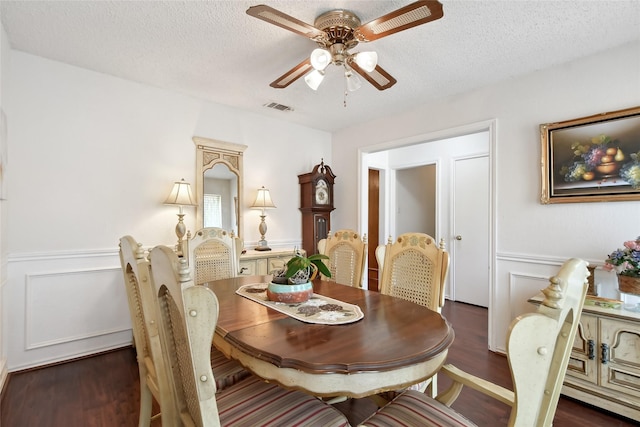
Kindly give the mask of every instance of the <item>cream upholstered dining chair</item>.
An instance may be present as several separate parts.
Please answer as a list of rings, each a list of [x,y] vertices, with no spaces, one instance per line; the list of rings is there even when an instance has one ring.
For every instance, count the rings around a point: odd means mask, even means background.
[[[130,236],[125,236],[120,239],[120,248],[119,252],[131,317],[135,348],[136,348],[140,380],[140,407],[139,426],[148,427],[152,419],[161,414],[151,417],[153,397],[157,401],[160,407],[163,424],[170,425],[175,416],[171,391],[171,386],[164,367],[158,332],[149,261],[145,257],[142,245]],[[216,373],[217,387],[222,389],[250,375],[239,363],[228,359],[219,351],[212,347],[210,359]],[[172,261],[176,266],[178,262],[177,255],[173,252]]]
[[[379,285],[380,293],[397,297],[417,303],[439,313],[444,303],[444,289],[449,267],[449,254],[444,248],[444,240],[437,244],[434,238],[424,233],[403,233],[392,244],[391,237],[386,245],[376,248],[376,255],[381,271]],[[424,392],[430,385],[430,393],[433,398],[437,392],[436,375],[430,379],[410,387]],[[393,397],[394,393],[386,393],[386,399]],[[379,396],[385,400],[384,395]]]
[[[587,290],[588,264],[582,260],[574,258],[565,262],[556,276],[550,278],[550,284],[543,292],[545,299],[536,312],[519,316],[511,324],[507,338],[507,355],[513,383],[513,391],[479,378],[450,365],[445,365],[441,370],[453,379],[453,386],[434,399],[416,391],[406,391],[361,424],[365,426],[431,425],[450,426],[471,426],[472,422],[450,407],[465,385],[498,400],[511,407],[508,426],[547,427],[552,425]]]
[[[344,229],[334,232],[330,232],[327,238],[319,241],[318,246],[319,253],[326,255],[330,258],[324,261],[331,272],[331,278],[321,275],[323,280],[333,281],[337,283],[361,288],[364,271],[367,252],[367,240],[365,235],[361,238],[355,230]]]
[[[207,287],[194,285],[187,267],[177,270],[171,259],[172,251],[164,246],[158,246],[151,251],[150,256],[156,302],[159,315],[159,325],[167,375],[173,383],[174,395],[174,404],[180,420],[175,426],[246,426],[269,425],[285,426],[298,425],[348,426],[348,422],[342,413],[317,398],[298,391],[287,390],[274,384],[266,383],[254,375],[216,394],[216,387],[209,359],[209,349],[213,338],[219,312],[218,301],[214,293]]]
[[[194,275],[195,284],[201,284],[215,280],[237,277],[239,270],[239,259],[242,249],[242,241],[231,233],[223,229],[215,227],[207,227],[196,231],[193,237],[187,240],[188,248],[187,252],[189,265]]]

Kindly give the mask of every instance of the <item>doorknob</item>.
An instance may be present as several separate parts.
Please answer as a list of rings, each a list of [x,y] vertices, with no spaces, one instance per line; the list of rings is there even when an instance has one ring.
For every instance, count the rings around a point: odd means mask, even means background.
[[[462,236],[460,235],[456,235],[455,238],[456,240],[460,241],[462,240]]]

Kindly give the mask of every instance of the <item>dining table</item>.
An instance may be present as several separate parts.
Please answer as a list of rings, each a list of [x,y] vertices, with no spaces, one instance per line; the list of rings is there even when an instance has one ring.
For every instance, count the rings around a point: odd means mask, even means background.
[[[341,324],[308,323],[237,293],[248,286],[255,288],[266,287],[271,279],[270,275],[260,276],[242,276],[209,282],[204,284],[215,293],[219,302],[219,314],[213,340],[214,345],[228,357],[237,360],[251,372],[267,381],[277,383],[287,388],[301,390],[319,397],[341,396],[359,398],[406,387],[432,377],[443,364],[455,334],[449,322],[440,314],[416,303],[376,292],[318,279],[313,280],[313,294],[329,298],[353,307],[360,315],[356,320]]]

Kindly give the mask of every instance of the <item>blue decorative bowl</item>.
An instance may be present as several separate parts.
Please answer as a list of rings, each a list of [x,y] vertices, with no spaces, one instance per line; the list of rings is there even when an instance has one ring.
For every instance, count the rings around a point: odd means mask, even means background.
[[[299,303],[307,301],[313,295],[313,286],[311,282],[300,284],[283,284],[269,283],[267,290],[267,295],[269,300],[272,301],[287,303]]]

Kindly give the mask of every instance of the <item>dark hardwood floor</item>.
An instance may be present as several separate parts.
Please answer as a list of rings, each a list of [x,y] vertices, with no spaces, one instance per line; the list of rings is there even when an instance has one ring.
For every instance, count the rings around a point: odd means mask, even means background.
[[[49,367],[12,374],[3,394],[0,423],[4,427],[87,427],[136,426],[138,419],[139,391],[138,372],[133,348],[125,348],[92,357]],[[448,362],[498,384],[511,388],[511,381],[506,358],[487,350],[487,309],[447,301],[442,313],[452,324],[456,333],[456,339],[449,353]],[[601,426],[616,427],[639,425],[634,422],[563,397],[560,401],[554,423],[555,427]],[[506,425],[509,413],[507,407],[472,390],[465,389],[453,406],[480,426],[492,426]],[[376,408],[369,399],[352,399],[335,405],[347,415],[354,426]],[[439,375],[439,387],[442,391],[447,385],[446,376]],[[155,420],[151,425],[160,427],[160,420]]]

